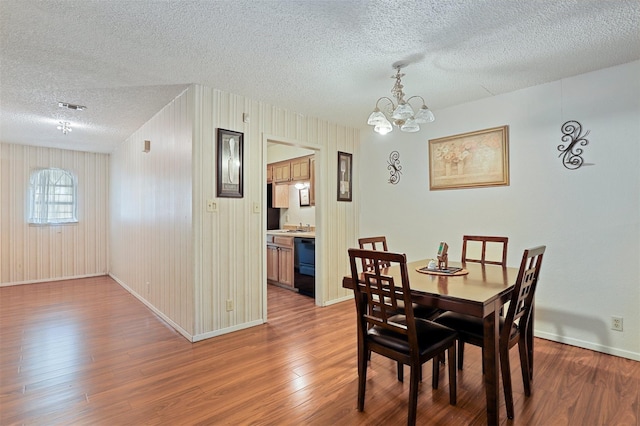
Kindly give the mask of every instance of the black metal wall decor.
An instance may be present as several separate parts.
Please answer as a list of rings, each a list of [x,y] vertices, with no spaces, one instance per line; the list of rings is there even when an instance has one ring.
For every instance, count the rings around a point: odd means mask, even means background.
[[[388,182],[395,185],[399,182],[402,172],[401,173],[402,167],[399,158],[399,151],[392,151],[389,156],[388,165],[388,169],[390,172],[390,176]]]
[[[564,167],[571,170],[575,170],[581,167],[584,163],[584,159],[582,158],[583,150],[580,146],[585,146],[589,143],[586,137],[590,132],[588,129],[583,135],[581,123],[572,120],[564,123],[561,127],[562,135],[561,140],[565,143],[558,146],[557,149],[561,152],[559,156],[562,160]]]

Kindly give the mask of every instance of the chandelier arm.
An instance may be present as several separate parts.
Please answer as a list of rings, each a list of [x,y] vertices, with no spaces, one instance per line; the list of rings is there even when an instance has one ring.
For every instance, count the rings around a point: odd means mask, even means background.
[[[419,95],[415,95],[410,97],[406,100],[406,103],[408,103],[414,98],[418,98],[422,101],[422,105],[426,106],[426,103],[423,97]]]
[[[384,96],[378,99],[376,103],[376,108],[378,108],[378,105],[380,101],[384,99],[388,101],[391,105],[393,110],[394,108],[395,110],[395,105],[392,99],[388,97]]]

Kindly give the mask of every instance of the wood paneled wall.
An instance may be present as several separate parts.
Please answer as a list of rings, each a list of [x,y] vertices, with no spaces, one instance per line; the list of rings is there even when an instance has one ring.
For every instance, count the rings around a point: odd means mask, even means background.
[[[341,277],[348,272],[346,251],[357,238],[357,195],[351,203],[336,202],[337,172],[337,151],[357,152],[359,131],[294,113],[242,97],[194,84],[130,137],[112,156],[111,179],[111,275],[190,339],[199,340],[261,323],[266,319],[265,290],[264,198],[266,135],[276,140],[292,141],[318,149],[317,164],[322,181],[318,189],[318,216],[320,263],[318,278],[321,282],[321,304],[331,303],[351,296],[341,286]],[[244,132],[244,198],[216,198],[216,133],[218,128]],[[206,211],[207,199],[215,199],[218,209],[214,214]],[[143,153],[144,140],[151,140],[151,152]],[[253,213],[254,202],[260,204],[260,213]],[[227,300],[233,301],[234,309],[227,312]],[[249,123],[243,122],[243,113],[249,114]]]
[[[194,314],[192,192],[192,147],[193,97],[185,91],[157,114],[118,147],[112,155],[110,174],[111,185],[110,224],[111,263],[110,274],[119,282],[187,337],[193,334]],[[150,149],[148,153],[143,152],[145,140],[150,140]]]
[[[2,143],[0,147],[0,285],[8,285],[107,274],[108,256],[108,181],[109,155]],[[78,223],[55,226],[31,226],[27,223],[29,184],[31,172],[36,169],[50,167],[68,169],[76,175],[78,186]]]
[[[295,143],[316,149],[316,165],[320,179],[317,189],[317,249],[319,253],[318,280],[321,291],[320,304],[328,304],[350,297],[351,293],[341,288],[341,277],[348,273],[347,249],[357,241],[358,217],[358,185],[354,181],[354,201],[349,203],[337,202],[337,150],[354,153],[354,171],[358,166],[359,131],[311,117],[307,117],[266,104],[206,87],[195,85],[188,90],[194,93],[196,114],[194,132],[194,238],[196,305],[198,322],[195,339],[202,339],[263,322],[266,317],[264,264],[265,260],[264,215],[253,213],[253,203],[259,203],[261,214],[264,207],[266,148],[267,140]],[[215,198],[216,179],[215,166],[215,145],[217,127],[244,133],[244,197],[240,199],[217,198],[218,213],[206,213],[206,200]],[[226,300],[233,300],[234,310],[226,312]],[[249,123],[243,122],[243,113],[249,115]]]

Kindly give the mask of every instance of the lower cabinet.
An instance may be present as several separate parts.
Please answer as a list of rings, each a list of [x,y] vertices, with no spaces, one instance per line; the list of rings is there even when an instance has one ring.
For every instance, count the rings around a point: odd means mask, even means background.
[[[273,283],[279,284],[293,288],[294,284],[294,241],[293,237],[287,237],[273,236],[267,235],[267,280]]]

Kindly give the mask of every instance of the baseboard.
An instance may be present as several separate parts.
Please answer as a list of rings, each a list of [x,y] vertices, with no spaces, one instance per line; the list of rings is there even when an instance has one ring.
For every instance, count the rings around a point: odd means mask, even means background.
[[[109,274],[109,276],[113,279],[126,290],[151,310],[159,317],[167,323],[179,333],[191,342],[195,341],[193,336],[164,314],[151,303],[129,287],[123,281],[119,280],[115,275]]]
[[[198,334],[193,337],[193,342],[204,340],[237,331],[256,326],[264,324],[264,321],[260,320],[250,322],[241,324],[235,326],[217,330],[205,333]]]
[[[341,298],[334,299],[327,301],[324,302],[323,306],[327,306],[343,302],[351,300],[353,300],[353,295],[351,294],[352,295],[345,296]]]
[[[538,331],[534,331],[535,338],[537,337],[552,341],[595,351],[637,361],[640,361],[640,353],[623,350],[599,344],[550,333]]]
[[[59,281],[63,281],[77,279],[96,277],[108,275],[104,273],[95,273],[97,274],[92,274],[72,276],[68,276],[62,277],[33,280],[22,281],[16,282],[0,283],[0,287],[19,285],[34,284],[49,282]]]

